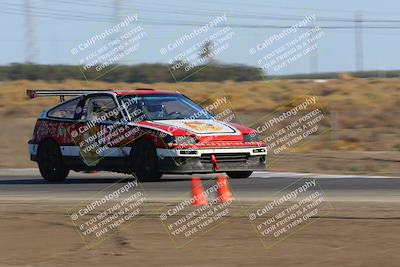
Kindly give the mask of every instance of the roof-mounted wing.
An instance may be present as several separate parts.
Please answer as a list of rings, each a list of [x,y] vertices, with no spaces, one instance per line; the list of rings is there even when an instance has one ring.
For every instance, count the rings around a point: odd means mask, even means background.
[[[155,89],[149,88],[136,88],[135,90],[149,91],[155,91]]]
[[[76,89],[56,90],[50,90],[40,89],[38,90],[27,90],[26,92],[27,96],[31,99],[39,97],[59,96],[61,102],[64,101],[64,97],[67,96],[78,96],[87,94],[92,93],[102,92],[109,91],[113,91],[109,89],[80,89]]]

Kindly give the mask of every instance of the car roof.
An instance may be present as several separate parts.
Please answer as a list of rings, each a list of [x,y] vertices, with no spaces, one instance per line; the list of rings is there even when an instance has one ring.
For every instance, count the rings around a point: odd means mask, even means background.
[[[172,91],[167,91],[151,89],[152,88],[138,88],[134,90],[128,90],[112,91],[117,95],[122,95],[120,96],[129,95],[139,95],[158,94],[180,94],[180,93]]]

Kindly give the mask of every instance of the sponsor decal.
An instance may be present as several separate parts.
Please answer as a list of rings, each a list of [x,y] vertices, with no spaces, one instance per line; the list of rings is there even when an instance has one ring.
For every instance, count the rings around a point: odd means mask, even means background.
[[[183,122],[183,125],[192,130],[200,132],[218,132],[223,130],[224,129],[220,126],[219,125],[206,122],[190,121],[192,122],[185,121],[187,122]]]
[[[97,133],[98,131],[96,127],[92,127],[87,130],[89,131],[84,132],[82,137],[83,139],[84,144],[83,146],[79,146],[80,154],[81,159],[89,166],[95,166],[98,164],[99,160],[99,154],[95,151],[99,148],[99,144],[97,140]],[[95,137],[95,140],[92,140],[93,137]]]
[[[240,133],[232,127],[229,126],[221,122],[214,120],[161,120],[159,121],[154,121],[154,123],[168,127],[168,132],[171,133],[178,129],[181,129],[192,132],[199,136],[203,135],[216,134],[224,135],[228,134],[232,134],[236,135]]]

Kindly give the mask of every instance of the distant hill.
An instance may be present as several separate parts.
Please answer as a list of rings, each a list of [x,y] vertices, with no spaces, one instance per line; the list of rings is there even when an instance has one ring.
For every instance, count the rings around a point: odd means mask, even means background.
[[[141,82],[145,83],[168,82],[184,81],[188,82],[233,80],[234,81],[251,81],[262,80],[260,70],[254,67],[239,65],[219,65],[213,64],[191,68],[190,71],[185,71],[181,67],[179,71],[173,71],[172,66],[161,64],[147,64],[129,65],[109,66],[107,70],[109,72],[83,71],[80,66],[68,65],[50,65],[28,64],[12,64],[5,66],[0,66],[0,80],[31,80],[60,81],[67,79],[82,80],[96,80],[108,82],[126,82],[130,83]]]
[[[400,78],[400,70],[393,70],[389,71],[373,71],[351,72],[328,72],[324,73],[306,74],[281,75],[277,76],[269,76],[268,79],[279,79],[283,80],[294,79],[340,79],[344,76],[359,78]]]
[[[172,65],[160,64],[117,65],[111,66],[101,73],[94,70],[96,66],[92,67],[90,71],[83,71],[82,67],[74,65],[53,65],[31,64],[12,64],[4,66],[0,66],[0,81],[15,80],[27,80],[62,81],[67,79],[82,80],[96,80],[108,82],[146,83],[169,82],[183,81],[188,82],[204,82],[202,81],[216,82],[230,80],[239,82],[244,81],[272,80],[277,79],[281,80],[300,79],[335,79],[347,77],[366,78],[400,78],[400,70],[386,71],[375,71],[353,72],[345,73],[335,72],[312,74],[304,74],[269,76],[262,77],[262,70],[255,67],[242,65],[213,64],[198,66],[190,69],[190,71],[184,71],[185,65],[174,72]]]

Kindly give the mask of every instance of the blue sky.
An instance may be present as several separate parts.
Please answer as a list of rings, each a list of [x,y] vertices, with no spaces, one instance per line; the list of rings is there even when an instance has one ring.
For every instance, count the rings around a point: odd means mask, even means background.
[[[218,15],[227,14],[227,25],[267,25],[284,26],[293,24],[306,15],[316,14],[317,18],[329,21],[317,21],[318,26],[353,26],[354,22],[330,21],[334,19],[353,20],[356,14],[362,14],[364,20],[399,20],[399,22],[370,22],[363,25],[381,25],[400,26],[400,2],[395,0],[374,1],[370,0],[339,0],[335,1],[309,0],[283,1],[241,0],[205,0],[201,1],[175,0],[164,1],[160,0],[119,0],[121,4],[120,17],[136,14],[147,35],[141,42],[139,51],[125,59],[126,64],[167,62],[167,58],[162,56],[158,50],[177,38],[198,28],[199,26],[170,25],[166,22],[177,24],[183,22],[203,24]],[[77,64],[79,60],[70,53],[72,48],[94,35],[101,32],[115,24],[113,3],[118,0],[31,0],[33,38],[35,50],[34,62],[48,64]],[[0,0],[0,27],[2,34],[0,60],[1,65],[18,62],[25,62],[27,58],[27,43],[26,28],[23,11],[25,0]],[[351,29],[323,29],[324,35],[318,43],[318,68],[319,72],[338,71],[352,71],[356,69],[355,58],[355,30]],[[381,70],[400,69],[400,63],[397,49],[400,41],[400,29],[364,29],[363,36],[364,70]],[[249,55],[249,49],[269,36],[281,32],[283,29],[231,27],[235,34],[229,44],[229,48],[215,57],[219,62],[255,65],[257,59]],[[277,74],[304,73],[311,72],[309,54],[282,70]]]

